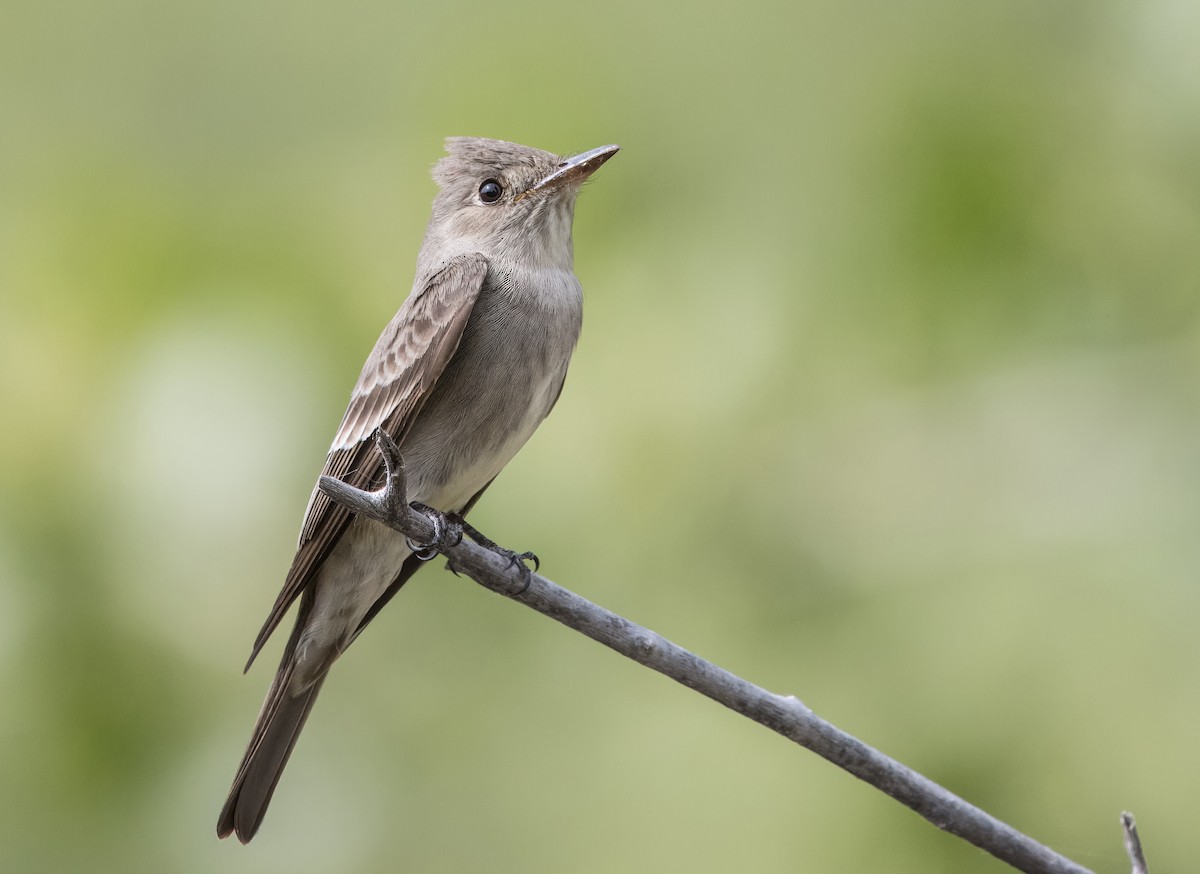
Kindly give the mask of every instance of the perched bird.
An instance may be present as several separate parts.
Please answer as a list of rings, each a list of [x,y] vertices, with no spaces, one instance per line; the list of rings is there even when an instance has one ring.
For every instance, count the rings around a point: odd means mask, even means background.
[[[432,174],[439,187],[419,257],[411,294],[384,330],[363,368],[321,473],[369,490],[380,485],[383,461],[371,435],[380,427],[399,444],[408,477],[408,499],[446,513],[465,514],[548,414],[558,398],[581,327],[582,289],[573,272],[572,222],[577,195],[584,180],[619,150],[612,144],[567,158],[505,141],[452,137]],[[300,605],[294,626],[216,827],[220,838],[235,833],[244,844],[254,836],[305,721],[334,661],[422,563],[401,533],[354,514],[315,488],[305,513],[298,548],[280,594],[254,644],[247,669],[297,597]]]

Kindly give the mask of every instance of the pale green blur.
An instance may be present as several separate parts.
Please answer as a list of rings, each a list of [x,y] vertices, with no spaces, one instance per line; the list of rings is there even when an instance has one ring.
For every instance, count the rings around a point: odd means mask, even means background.
[[[272,671],[280,640],[246,678],[239,671],[288,565],[301,513],[363,357],[408,290],[444,135],[484,135],[567,153],[615,141],[624,148],[583,191],[576,224],[577,271],[588,295],[584,334],[559,408],[478,507],[475,524],[510,547],[537,550],[549,577],[776,691],[797,695],[819,713],[1101,873],[1125,871],[1117,814],[1136,811],[1154,869],[1183,870],[1194,857],[1200,762],[1200,5],[1182,0],[1110,2],[716,3],[167,3],[10,3],[0,36],[0,872],[998,872],[1007,870],[805,751],[558,626],[433,567],[423,572],[336,667],[253,845],[216,841],[213,825]]]

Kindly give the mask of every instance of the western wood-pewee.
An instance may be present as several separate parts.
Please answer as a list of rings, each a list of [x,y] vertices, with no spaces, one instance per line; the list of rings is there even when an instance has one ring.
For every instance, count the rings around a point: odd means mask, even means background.
[[[582,289],[573,272],[572,222],[576,198],[584,180],[619,150],[612,144],[568,158],[502,141],[452,137],[433,174],[439,188],[418,260],[413,291],[377,341],[362,370],[322,472],[368,490],[381,483],[382,461],[371,435],[380,427],[397,440],[405,460],[409,499],[446,513],[465,514],[549,412],[559,396],[581,325]],[[329,669],[371,619],[421,565],[421,558],[397,531],[355,515],[315,488],[305,514],[298,548],[282,590],[253,646],[251,663],[295,599],[300,598],[296,622],[216,827],[220,838],[233,833],[245,844],[255,835],[280,776]]]

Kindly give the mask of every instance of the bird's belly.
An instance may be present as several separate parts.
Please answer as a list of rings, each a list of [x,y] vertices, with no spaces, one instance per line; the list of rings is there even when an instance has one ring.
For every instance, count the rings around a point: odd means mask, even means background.
[[[562,382],[565,365],[545,373],[524,372],[501,388],[482,380],[483,393],[473,398],[474,403],[466,406],[453,397],[431,398],[401,445],[408,483],[408,498],[447,512],[458,512],[495,477],[525,443],[552,406]],[[366,613],[396,577],[411,552],[404,537],[393,530],[363,517],[355,517],[319,571],[313,613],[300,645],[297,687],[302,688],[335,657],[331,649],[340,650],[348,643]]]
[[[533,386],[528,404],[523,405],[518,401],[515,406],[518,410],[524,407],[523,415],[496,414],[480,416],[479,421],[468,425],[467,431],[475,427],[480,450],[451,453],[452,462],[438,482],[428,484],[430,494],[425,502],[432,506],[450,511],[460,510],[482,489],[495,478],[528,440],[549,411],[561,380],[548,375]]]
[[[502,470],[532,435],[552,406],[562,382],[566,362],[559,367],[538,369],[525,366],[509,370],[505,379],[496,379],[493,375],[452,383],[467,390],[445,397],[433,397],[401,445],[410,484],[410,498],[447,512],[459,511]]]

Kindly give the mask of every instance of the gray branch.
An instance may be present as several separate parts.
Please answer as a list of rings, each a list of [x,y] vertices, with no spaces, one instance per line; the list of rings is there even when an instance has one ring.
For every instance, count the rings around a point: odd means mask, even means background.
[[[903,803],[941,829],[966,840],[1017,869],[1030,874],[1092,874],[1088,870],[1035,841],[925,777],[821,719],[794,697],[774,694],[739,677],[678,646],[658,634],[606,610],[497,553],[462,538],[461,531],[408,506],[403,463],[395,443],[381,430],[375,437],[386,464],[387,479],[378,492],[366,492],[329,477],[321,477],[320,486],[333,500],[403,533],[414,544],[427,544],[446,556],[449,567],[489,589],[528,606],[767,727],[815,753]]]
[[[1132,865],[1132,874],[1148,874],[1148,868],[1133,815],[1129,812],[1122,812],[1120,819],[1123,827],[1126,849]]]

